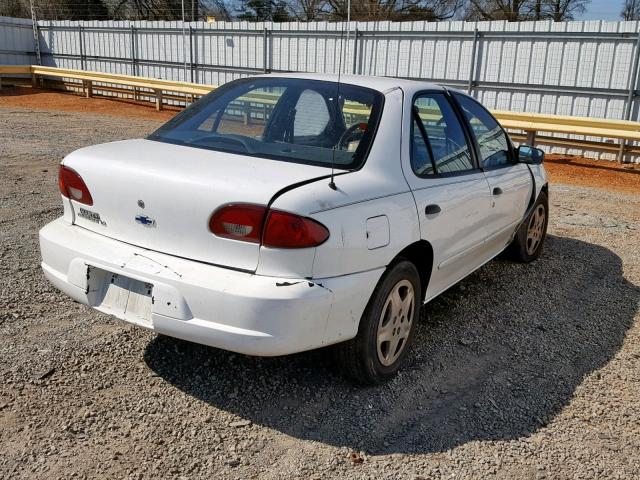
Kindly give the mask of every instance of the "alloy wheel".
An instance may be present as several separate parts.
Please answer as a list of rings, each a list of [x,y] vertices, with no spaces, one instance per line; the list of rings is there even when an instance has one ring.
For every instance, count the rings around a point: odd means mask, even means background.
[[[377,333],[377,352],[379,361],[385,366],[390,366],[398,359],[405,348],[415,314],[415,293],[412,283],[407,280],[400,280],[391,290],[384,304],[379,321]]]
[[[533,212],[529,221],[527,232],[526,246],[527,254],[530,255],[534,255],[540,245],[544,235],[544,229],[546,218],[546,211],[543,204],[539,204]]]

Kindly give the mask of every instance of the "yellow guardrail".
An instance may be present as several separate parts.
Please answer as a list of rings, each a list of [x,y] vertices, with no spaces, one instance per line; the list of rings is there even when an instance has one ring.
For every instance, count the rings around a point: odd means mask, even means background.
[[[31,66],[20,66],[9,65],[5,66],[0,66],[0,74],[31,74]]]
[[[629,121],[524,113],[497,110],[492,112],[505,129],[525,132],[512,134],[515,138],[524,140],[531,144],[535,143],[537,139],[544,143],[557,144],[562,146],[591,148],[609,151],[619,151],[623,155],[626,141],[640,141],[640,123]],[[145,96],[155,97],[157,110],[161,110],[163,106],[163,92],[172,92],[193,97],[203,96],[215,89],[215,86],[126,75],[49,67],[28,66],[0,66],[0,87],[2,75],[30,75],[34,86],[38,84],[39,78],[44,77],[79,80],[86,96],[90,98],[95,90],[106,89],[105,84],[115,84],[134,88],[134,97],[141,88]],[[595,141],[549,137],[538,137],[538,132],[579,135],[586,137],[622,140],[621,144],[613,144],[609,141]],[[266,93],[254,93],[242,98],[247,102],[273,106],[277,100],[277,95]],[[346,105],[345,112],[355,115],[366,115],[370,112],[366,106],[357,104]],[[630,147],[629,151],[640,151],[639,147]]]
[[[535,132],[539,131],[556,133],[575,134],[597,137],[612,138],[640,141],[640,123],[631,121],[611,120],[583,117],[577,117],[524,113],[517,113],[505,111],[494,111],[495,118],[506,128]]]
[[[38,79],[42,77],[51,77],[77,80],[81,81],[86,96],[91,97],[94,89],[100,89],[93,83],[122,85],[136,89],[146,89],[153,93],[156,99],[156,108],[161,111],[163,104],[163,92],[172,92],[195,96],[203,96],[216,88],[212,86],[184,82],[173,81],[119,74],[106,73],[50,67],[36,66],[0,66],[0,75],[30,75],[34,86],[38,84]]]

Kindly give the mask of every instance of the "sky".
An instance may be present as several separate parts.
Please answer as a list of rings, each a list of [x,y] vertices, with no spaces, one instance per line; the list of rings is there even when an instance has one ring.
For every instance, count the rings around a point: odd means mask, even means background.
[[[578,20],[620,20],[620,11],[622,10],[623,0],[592,0],[590,5],[588,6],[585,14],[576,19]]]

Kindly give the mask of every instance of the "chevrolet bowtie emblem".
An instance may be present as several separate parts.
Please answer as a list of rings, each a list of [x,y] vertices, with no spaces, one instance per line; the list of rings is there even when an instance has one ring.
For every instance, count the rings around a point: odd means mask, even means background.
[[[140,224],[147,227],[155,227],[157,222],[153,219],[147,216],[143,215],[138,215],[135,217],[135,221]]]

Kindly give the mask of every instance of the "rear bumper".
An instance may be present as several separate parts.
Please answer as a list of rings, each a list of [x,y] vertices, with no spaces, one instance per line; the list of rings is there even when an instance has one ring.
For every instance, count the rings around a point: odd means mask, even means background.
[[[78,302],[163,334],[244,354],[264,356],[282,355],[316,348],[352,338],[356,335],[359,320],[383,269],[339,277],[310,281],[303,279],[277,278],[245,273],[179,258],[135,247],[86,230],[58,219],[39,231],[43,271],[52,284]],[[112,273],[151,285],[150,314],[144,319],[112,308],[99,293]]]

